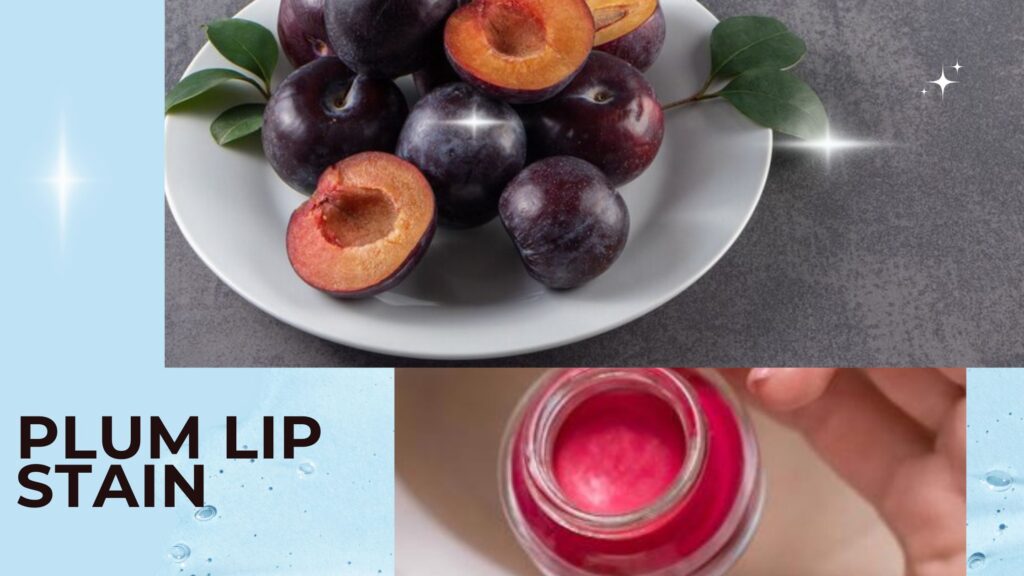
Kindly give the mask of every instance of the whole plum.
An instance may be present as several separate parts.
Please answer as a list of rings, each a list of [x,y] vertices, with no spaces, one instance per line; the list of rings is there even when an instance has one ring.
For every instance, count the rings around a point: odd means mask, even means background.
[[[324,0],[282,0],[279,8],[278,25],[278,34],[282,50],[290,62],[297,68],[317,58],[334,55],[327,36],[324,12]]]
[[[266,107],[262,132],[264,154],[277,173],[290,187],[312,194],[324,169],[349,156],[364,151],[392,151],[409,110],[401,90],[392,81],[357,75],[335,58],[319,58],[297,69],[277,88]]]
[[[629,214],[623,199],[611,186],[604,174],[595,166],[577,158],[563,156],[549,158],[531,164],[510,182],[501,197],[499,207],[501,219],[512,239],[529,274],[549,288],[567,289],[579,286],[604,273],[623,252],[629,232]]]
[[[432,43],[439,38],[446,19],[456,8],[458,0],[326,0],[325,13],[327,32],[336,54],[353,70],[370,76],[392,78],[414,72],[424,65],[432,51]]]
[[[399,137],[397,155],[417,166],[430,182],[437,199],[439,224],[454,228],[467,228],[482,225],[497,216],[499,198],[505,186],[524,166],[526,153],[526,134],[520,118],[508,104],[485,96],[464,83],[451,83],[434,90],[415,105]]]
[[[552,99],[532,106],[524,106],[519,109],[528,132],[531,156],[541,158],[549,156],[568,155],[584,159],[601,169],[616,187],[635,179],[653,162],[661,146],[664,130],[663,112],[653,90],[641,73],[625,61],[604,52],[593,51],[582,70],[566,88]]]

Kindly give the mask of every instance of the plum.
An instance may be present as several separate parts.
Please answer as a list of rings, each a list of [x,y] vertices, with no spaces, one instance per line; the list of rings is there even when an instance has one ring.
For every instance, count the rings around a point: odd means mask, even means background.
[[[421,97],[440,86],[461,80],[450,64],[443,48],[443,44],[439,41],[438,48],[429,57],[424,65],[412,75],[413,81]]]
[[[277,88],[266,107],[262,132],[264,152],[270,164],[281,178],[293,188],[308,193],[313,191],[322,172],[330,165],[353,154],[369,150],[392,151],[408,112],[408,106],[402,93],[393,81],[357,75],[336,58],[319,58],[297,69]]]
[[[663,112],[653,90],[639,71],[621,59],[606,53],[595,51],[590,56],[584,68],[564,90],[548,101],[519,109],[527,129],[531,156],[538,158],[561,155],[575,156],[594,164],[606,174],[613,185],[619,186],[635,179],[652,163],[661,146],[664,130]]]
[[[371,76],[392,78],[414,72],[424,65],[430,53],[431,43],[439,37],[445,21],[458,4],[456,0],[326,0],[325,15],[328,36],[337,55],[351,68],[357,72]]]
[[[433,194],[427,181],[415,166],[393,155],[380,152],[365,152],[350,157],[325,170],[314,195],[293,212],[288,225],[286,240],[289,261],[300,278],[313,287],[338,297],[349,298],[369,297],[396,286],[411,272],[428,248],[435,231],[436,212]]]
[[[448,20],[444,32],[444,44],[449,59],[455,70],[463,80],[491,96],[513,103],[539,102],[553,96],[569,83],[583,65],[593,46],[594,36],[594,22],[590,9],[584,0],[477,0],[454,11]]]
[[[656,60],[664,44],[666,33],[666,25],[664,16],[658,0],[587,0],[594,16],[596,28],[595,49],[610,53],[626,61],[641,71],[646,71]]]
[[[530,275],[552,289],[570,289],[581,285],[604,273],[623,251],[629,232],[629,215],[624,201],[597,167],[581,159],[563,156],[549,158],[531,164],[511,181],[501,196],[499,207],[501,219]]]
[[[324,0],[281,0],[278,19],[278,35],[282,50],[290,62],[297,68],[317,58],[334,55],[327,36],[324,14]]]
[[[520,118],[508,104],[485,96],[463,83],[451,83],[432,91],[415,105],[399,137],[397,155],[411,162],[423,172],[433,188],[438,203],[439,225],[455,228],[467,228],[482,225],[497,216],[499,198],[505,186],[524,166],[526,154],[526,133]]]

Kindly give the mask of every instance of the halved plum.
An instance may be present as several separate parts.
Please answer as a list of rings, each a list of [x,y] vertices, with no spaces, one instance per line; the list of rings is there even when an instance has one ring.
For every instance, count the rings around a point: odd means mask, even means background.
[[[594,16],[596,32],[594,44],[596,49],[615,55],[642,71],[646,71],[656,60],[664,44],[666,33],[665,19],[658,0],[586,0]]]
[[[458,9],[449,17],[444,34],[445,49],[454,69],[465,81],[489,95],[513,103],[528,103],[541,101],[556,95],[579,72],[592,48],[594,39],[594,22],[589,8],[584,0],[475,0]]]
[[[424,176],[415,166],[393,155],[380,152],[365,152],[350,157],[328,168],[324,173],[313,196],[293,212],[287,231],[287,252],[291,265],[301,279],[314,288],[342,298],[369,297],[394,287],[408,275],[426,252],[436,228],[436,208],[432,190]]]

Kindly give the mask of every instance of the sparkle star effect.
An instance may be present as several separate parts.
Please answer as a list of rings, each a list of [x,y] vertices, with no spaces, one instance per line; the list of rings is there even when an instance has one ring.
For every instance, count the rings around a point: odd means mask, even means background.
[[[927,82],[938,85],[940,89],[940,95],[943,100],[944,98],[944,92],[947,86],[951,84],[958,83],[958,81],[954,81],[947,79],[944,72],[945,66],[943,66],[940,76],[937,80]]]
[[[71,166],[68,157],[68,146],[66,128],[62,120],[59,132],[57,164],[54,171],[45,181],[52,187],[57,200],[59,230],[61,245],[63,247],[66,235],[70,199],[77,185],[82,183],[82,179],[77,176]]]
[[[833,135],[831,128],[828,128],[824,137],[817,140],[796,140],[776,141],[775,146],[779,148],[813,150],[823,152],[826,162],[826,167],[830,169],[833,152],[855,149],[861,149],[890,146],[890,143],[873,141],[851,139]]]
[[[475,105],[471,112],[467,115],[461,118],[454,120],[449,120],[450,123],[470,127],[475,137],[478,129],[490,126],[500,125],[504,121],[479,115],[478,110]]]
[[[955,71],[957,74],[958,75],[960,69],[964,67],[960,65],[959,64],[958,60],[957,60],[955,65],[953,66],[951,66]]]

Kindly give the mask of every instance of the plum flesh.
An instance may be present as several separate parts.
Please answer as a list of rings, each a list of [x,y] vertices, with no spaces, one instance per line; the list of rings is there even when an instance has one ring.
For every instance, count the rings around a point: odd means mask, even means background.
[[[372,150],[392,152],[408,112],[408,106],[399,88],[391,80],[371,78],[355,74],[336,58],[321,58],[308,63],[291,74],[275,91],[266,108],[262,133],[264,152],[270,164],[285,182],[299,191],[311,194],[325,168],[356,153]]]
[[[593,46],[594,36],[594,21],[588,5],[582,0],[475,0],[455,11],[448,20],[444,30],[444,46],[453,68],[464,81],[491,96],[512,103],[529,103],[541,101],[551,97],[564,87],[581,68]]]
[[[374,295],[396,286],[412,271],[427,250],[435,232],[436,214],[434,198],[428,182],[414,166],[396,156],[380,152],[365,152],[345,159],[325,171],[314,195],[294,211],[288,225],[286,245],[290,263],[301,279],[315,288],[341,298],[361,298]]]
[[[606,177],[594,166],[580,159],[569,157],[553,157],[531,164],[510,182],[499,201],[501,220],[510,235],[529,274],[538,281],[553,289],[570,289],[581,285],[603,274],[623,252],[629,232],[629,214],[623,199],[611,186]]]
[[[526,154],[526,134],[520,118],[509,105],[485,96],[463,83],[451,83],[438,88],[419,101],[413,109],[399,138],[397,155],[411,162],[423,172],[433,188],[438,203],[439,225],[455,228],[467,228],[482,225],[497,216],[499,198],[505,186],[524,166]]]

